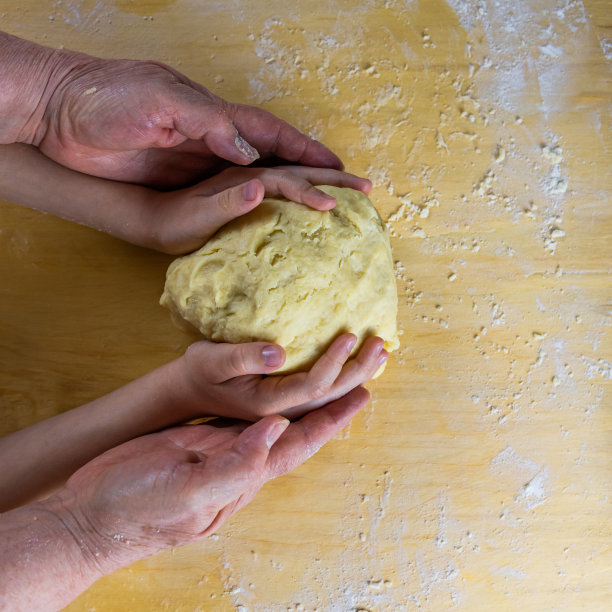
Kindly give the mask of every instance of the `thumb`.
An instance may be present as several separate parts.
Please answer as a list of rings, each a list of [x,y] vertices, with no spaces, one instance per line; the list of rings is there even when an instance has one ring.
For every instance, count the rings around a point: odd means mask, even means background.
[[[202,468],[210,473],[208,486],[212,489],[216,479],[223,485],[216,490],[221,491],[228,498],[222,501],[228,502],[234,499],[236,493],[233,489],[240,489],[239,493],[249,485],[255,484],[258,480],[258,475],[263,475],[270,450],[290,424],[289,420],[279,415],[273,415],[264,418],[244,429],[237,438],[229,449],[218,455],[210,455]]]
[[[221,122],[208,128],[204,134],[203,139],[205,143],[212,152],[222,158],[241,165],[248,165],[260,158],[260,153],[241,136],[231,121],[226,116],[226,121]]]
[[[260,155],[256,148],[250,145],[239,133],[236,127],[224,108],[224,101],[205,89],[202,92],[188,84],[174,90],[173,95],[176,110],[174,118],[174,125],[177,131],[188,139],[204,141],[212,153],[222,158],[241,165],[247,165],[259,159]]]
[[[220,383],[236,377],[252,374],[268,374],[281,367],[285,361],[285,350],[280,346],[275,344],[262,342],[255,342],[251,343],[235,344],[223,343],[217,344],[211,343],[208,350],[210,357],[207,366],[207,371],[212,382]]]
[[[193,235],[198,237],[195,243],[197,248],[225,224],[240,216],[245,214],[260,204],[264,196],[265,190],[262,182],[256,178],[244,183],[224,190],[211,196],[195,196],[192,205],[195,211],[195,221],[192,225]]]
[[[209,458],[204,467],[212,477],[208,479],[205,496],[209,503],[212,499],[219,510],[215,517],[209,525],[200,535],[205,536],[215,531],[228,517],[248,503],[263,484],[270,449],[288,427],[289,420],[276,415],[267,417],[248,427],[242,432],[230,449],[220,455],[215,455]]]
[[[253,179],[247,182],[224,190],[211,196],[206,197],[205,218],[208,226],[215,231],[233,219],[248,212],[257,206],[263,199],[265,192],[265,188],[262,182],[258,179]]]
[[[269,450],[280,437],[290,424],[289,420],[279,415],[264,417],[264,418],[248,427],[239,435],[232,448],[236,452],[245,457],[252,459],[254,455],[260,456],[264,463],[267,458]]]

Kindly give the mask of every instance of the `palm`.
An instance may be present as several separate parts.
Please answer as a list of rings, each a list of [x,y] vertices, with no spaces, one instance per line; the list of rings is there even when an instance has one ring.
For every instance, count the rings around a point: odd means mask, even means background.
[[[88,516],[104,517],[94,528],[99,532],[116,535],[136,546],[149,547],[147,527],[157,534],[155,544],[158,549],[182,544],[202,535],[222,510],[227,517],[250,500],[262,483],[260,474],[250,480],[220,479],[221,475],[231,472],[232,455],[229,451],[244,427],[240,425],[224,428],[207,425],[193,427],[180,427],[136,439],[111,450],[82,468],[68,481],[67,488],[77,491],[88,509]]]

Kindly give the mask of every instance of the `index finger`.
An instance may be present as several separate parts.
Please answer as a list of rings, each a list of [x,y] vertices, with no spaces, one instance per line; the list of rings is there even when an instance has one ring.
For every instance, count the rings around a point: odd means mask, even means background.
[[[345,167],[340,158],[318,141],[311,138],[293,126],[265,110],[247,105],[233,104],[227,111],[241,135],[263,155],[271,155],[303,165],[341,170]]]
[[[363,387],[357,387],[343,397],[323,407],[309,413],[296,422],[292,423],[277,441],[271,449],[266,464],[265,479],[269,480],[285,474],[299,466],[317,452],[320,448],[349,423],[352,419],[366,404],[370,396],[369,392]]]

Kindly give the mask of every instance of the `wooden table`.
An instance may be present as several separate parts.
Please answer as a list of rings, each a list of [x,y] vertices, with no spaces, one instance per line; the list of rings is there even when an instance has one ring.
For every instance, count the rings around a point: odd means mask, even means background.
[[[253,503],[207,541],[164,553],[105,577],[67,608],[71,611],[177,610],[303,611],[480,610],[608,610],[612,604],[612,478],[611,307],[612,301],[611,6],[609,0],[553,0],[386,2],[200,2],[196,0],[5,2],[0,5],[0,27],[17,35],[98,55],[164,60],[226,98],[261,105],[326,142],[343,157],[349,170],[374,179],[373,199],[391,228],[397,270],[402,344],[382,378],[371,384],[372,402],[345,432],[294,473],[266,486]],[[0,208],[1,431],[7,433],[90,400],[181,354],[188,342],[157,303],[170,258],[133,247],[94,231],[3,202]]]

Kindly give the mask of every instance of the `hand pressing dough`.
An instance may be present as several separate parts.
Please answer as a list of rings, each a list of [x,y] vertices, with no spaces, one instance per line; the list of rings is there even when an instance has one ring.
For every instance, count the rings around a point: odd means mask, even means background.
[[[196,327],[208,340],[236,343],[255,341],[268,341],[280,344],[286,350],[286,361],[279,373],[308,369],[339,334],[350,331],[359,337],[355,350],[368,335],[377,335],[385,339],[385,348],[390,351],[399,347],[396,327],[397,295],[388,232],[377,211],[365,195],[353,189],[323,186],[322,190],[338,199],[336,207],[324,213],[287,200],[266,198],[256,209],[226,225],[198,251],[174,261],[168,268],[165,287],[160,303]]]

